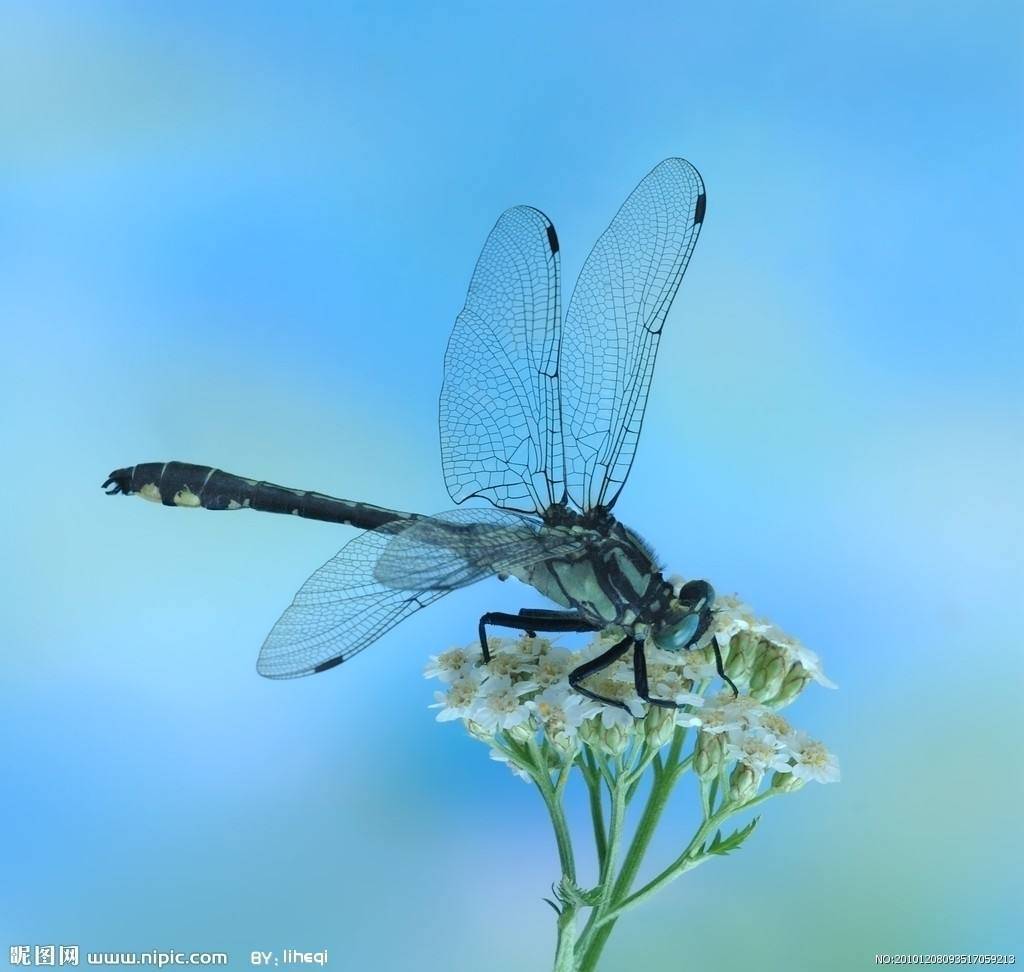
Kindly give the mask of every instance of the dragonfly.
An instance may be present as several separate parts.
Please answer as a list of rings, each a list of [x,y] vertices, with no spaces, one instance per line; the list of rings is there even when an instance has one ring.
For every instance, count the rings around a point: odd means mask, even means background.
[[[624,202],[583,265],[563,320],[561,301],[559,240],[551,219],[535,208],[520,205],[503,212],[485,242],[447,346],[438,413],[444,485],[456,505],[476,497],[491,504],[432,515],[405,512],[238,476],[213,467],[183,462],[148,462],[114,470],[102,485],[108,494],[134,495],[168,506],[222,510],[253,509],[357,527],[364,530],[308,578],[262,644],[257,672],[276,680],[323,672],[349,660],[406,618],[448,593],[492,576],[526,582],[558,607],[483,614],[477,627],[483,659],[489,663],[488,627],[537,633],[606,632],[610,646],[569,673],[571,687],[590,698],[629,710],[625,703],[587,687],[587,681],[631,651],[636,695],[653,705],[673,708],[675,701],[651,696],[645,646],[676,653],[696,646],[711,627],[715,592],[705,579],[676,584],[666,578],[649,544],[611,513],[634,463],[662,331],[705,219],[706,194],[701,175],[686,159],[667,158],[650,171]],[[732,688],[717,641],[711,639],[718,673]]]

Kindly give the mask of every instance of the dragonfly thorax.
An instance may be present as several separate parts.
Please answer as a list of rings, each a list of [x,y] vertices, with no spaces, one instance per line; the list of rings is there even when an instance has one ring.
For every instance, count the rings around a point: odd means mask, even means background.
[[[560,525],[545,526],[544,530],[555,536],[572,537],[574,550],[509,572],[532,586],[545,596],[563,606],[574,610],[597,627],[614,626],[626,628],[642,638],[650,627],[656,626],[674,598],[673,588],[663,578],[649,547],[634,533],[607,514],[598,528],[586,525],[586,517],[563,509]]]

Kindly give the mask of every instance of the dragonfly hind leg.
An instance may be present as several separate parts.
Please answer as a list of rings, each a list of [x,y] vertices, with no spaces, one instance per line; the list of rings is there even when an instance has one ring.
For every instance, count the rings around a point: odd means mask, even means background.
[[[503,612],[489,612],[481,617],[478,629],[480,643],[485,663],[489,662],[491,657],[487,640],[486,627],[490,625],[510,628],[522,631],[533,637],[539,632],[553,633],[560,632],[584,632],[597,630],[596,626],[585,620],[576,611],[560,611],[540,609],[522,609],[517,615]]]

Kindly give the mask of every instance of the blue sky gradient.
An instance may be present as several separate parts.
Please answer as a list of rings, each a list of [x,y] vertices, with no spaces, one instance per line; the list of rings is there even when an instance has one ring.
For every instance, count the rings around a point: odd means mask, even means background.
[[[1013,951],[1021,942],[1020,737],[1021,443],[1021,10],[1014,3],[778,4],[570,4],[5,4],[0,43],[0,399],[7,437],[0,769],[7,879],[0,885],[0,944],[78,942],[85,948],[227,949],[243,965],[252,949],[330,948],[334,968],[508,970],[546,967],[554,937],[544,896],[558,866],[540,801],[453,727],[433,724],[425,656],[473,637],[480,612],[523,606],[524,592],[492,581],[453,595],[401,627],[344,671],[282,685],[255,676],[256,649],[303,579],[349,538],[347,530],[283,518],[192,513],[103,498],[98,484],[114,466],[176,458],[296,486],[427,512],[447,509],[435,428],[443,349],[483,239],[504,207],[529,202],[557,223],[567,292],[590,247],[630,189],[662,157],[687,156],[708,185],[707,223],[665,332],[640,453],[616,513],[653,542],[670,569],[739,594],[818,651],[841,690],[810,689],[791,714],[841,755],[845,781],[772,803],[744,851],[693,873],[616,929],[605,968],[628,971],[641,953],[685,968],[864,969],[880,951]]]

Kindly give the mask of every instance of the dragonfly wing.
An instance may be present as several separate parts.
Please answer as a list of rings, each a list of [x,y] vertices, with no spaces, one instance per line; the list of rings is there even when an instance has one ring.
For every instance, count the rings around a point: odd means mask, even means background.
[[[627,199],[592,250],[580,274],[566,316],[561,357],[566,482],[570,499],[580,510],[612,506],[630,471],[639,437],[661,333],[670,306],[679,287],[703,221],[706,196],[701,176],[689,162],[676,158],[664,160],[646,176]]]
[[[325,670],[352,657],[413,613],[451,591],[513,567],[537,562],[577,549],[580,540],[568,533],[545,528],[538,520],[508,512],[485,510],[455,510],[438,516],[388,524],[355,537],[307,580],[268,636],[260,652],[257,671],[270,678],[291,678]]]
[[[378,561],[374,575],[381,584],[397,587],[412,587],[424,591],[447,591],[473,583],[482,578],[557,557],[578,549],[581,540],[570,533],[548,528],[534,518],[500,510],[471,509],[453,511],[420,519],[392,539]]]
[[[375,577],[375,568],[383,552],[407,524],[388,524],[383,527],[360,534],[343,547],[337,554],[310,576],[266,638],[257,663],[259,673],[270,678],[289,678],[312,674],[341,663],[359,652],[407,617],[439,598],[451,588],[424,590],[384,585]]]
[[[457,504],[477,495],[506,510],[540,513],[563,496],[563,462],[558,370],[560,332],[559,261],[557,236],[549,219],[536,209],[520,206],[505,211],[488,236],[473,274],[464,308],[456,320],[445,355],[445,376],[440,398],[440,433],[443,471],[448,492]]]

